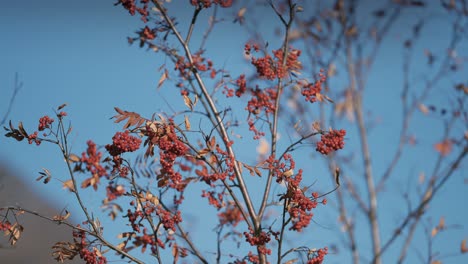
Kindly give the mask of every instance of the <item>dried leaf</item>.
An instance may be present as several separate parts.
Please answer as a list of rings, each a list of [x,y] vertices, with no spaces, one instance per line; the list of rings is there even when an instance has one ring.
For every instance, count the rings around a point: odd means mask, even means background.
[[[75,192],[75,187],[74,189],[73,181],[70,179],[64,182],[63,183],[63,189],[67,189],[71,191],[71,192]]]
[[[313,129],[317,131],[321,131],[321,127],[319,122],[317,121],[315,121],[312,125]]]
[[[74,154],[70,154],[68,158],[69,162],[74,163],[78,162],[82,159],[81,158]]]
[[[6,235],[9,235],[9,241],[12,246],[14,246],[17,242],[21,236],[23,231],[24,231],[24,227],[21,225],[17,223],[16,223],[10,227],[11,228],[6,231]]]
[[[61,221],[65,220],[69,218],[71,214],[66,209],[65,211],[65,215],[57,215],[52,218],[53,220],[57,221]]]
[[[194,106],[192,101],[187,95],[183,95],[185,105],[188,107],[189,107],[190,110],[193,111],[193,106]]]
[[[253,167],[246,164],[242,163],[243,167],[244,167],[248,170],[251,175],[252,176],[254,176],[255,175],[255,171],[254,171]]]
[[[114,108],[118,114],[117,116],[111,117],[117,119],[113,122],[117,123],[121,122],[127,119],[128,119],[127,123],[124,125],[123,129],[126,129],[132,126],[138,127],[140,126],[147,121],[147,120],[143,118],[138,114],[134,112],[130,112],[122,110],[117,107],[114,107]]]
[[[468,252],[467,242],[465,238],[461,243],[460,248],[461,253],[463,253],[463,254]]]
[[[298,260],[298,258],[294,258],[296,259],[287,260],[289,261],[285,262],[285,264],[293,264],[297,262]]]
[[[438,153],[439,152],[441,156],[447,156],[452,150],[453,143],[452,140],[448,139],[446,139],[434,145],[434,147]]]
[[[62,109],[66,106],[67,106],[67,103],[65,103],[61,105],[57,108],[57,112],[58,111]]]
[[[287,177],[287,178],[293,175],[294,174],[294,170],[292,169],[288,169],[290,170],[284,171],[282,176]]]
[[[419,110],[424,114],[427,115],[429,111],[428,107],[421,103],[418,105]]]
[[[191,125],[187,116],[184,116],[184,121],[186,130],[190,130],[191,129]]]
[[[165,69],[164,73],[163,73],[158,82],[158,84],[157,89],[161,89],[160,88],[165,81],[167,78],[168,80],[169,74],[167,69]]]
[[[256,167],[254,167],[254,170],[257,176],[260,177],[261,177],[261,173],[259,169]]]
[[[340,179],[339,181],[340,173],[340,169],[341,168],[337,167],[335,169],[335,181],[338,186],[340,186]]]

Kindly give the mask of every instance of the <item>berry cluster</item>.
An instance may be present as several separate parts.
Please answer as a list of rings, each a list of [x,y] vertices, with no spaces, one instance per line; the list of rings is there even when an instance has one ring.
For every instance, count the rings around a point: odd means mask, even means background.
[[[301,55],[301,51],[296,49],[292,49],[287,53],[286,63],[285,67],[281,67],[286,69],[283,70],[290,71],[294,71],[302,69],[302,65],[300,61],[298,61],[299,56]],[[282,49],[278,49],[280,50],[274,50],[273,53],[278,62],[283,60],[284,53]]]
[[[51,127],[50,126],[54,121],[55,120],[47,116],[44,116],[39,119],[38,131],[42,131],[46,129]]]
[[[268,80],[273,80],[277,78],[285,78],[289,71],[295,71],[301,69],[302,65],[298,59],[301,54],[301,50],[292,49],[288,52],[285,63],[283,64],[284,51],[281,49],[273,50],[273,57],[267,53],[264,57],[257,58],[253,57],[251,59],[251,64],[255,66],[259,77],[264,78]],[[255,45],[246,44],[244,50],[247,56],[250,56],[253,48],[256,53],[259,50],[258,45],[254,44]]]
[[[302,84],[303,87],[301,93],[305,98],[306,101],[313,103],[321,99],[319,98],[323,83],[326,81],[326,77],[323,73],[323,69],[319,74],[319,79],[317,82],[313,83],[308,83]]]
[[[234,227],[236,227],[237,226],[239,222],[243,220],[243,218],[242,214],[240,210],[235,204],[233,201],[229,202],[224,212],[219,213],[218,215],[220,223],[220,225],[224,226],[225,225],[230,225]]]
[[[28,143],[31,144],[34,142],[38,147],[41,143],[41,141],[38,137],[37,139],[38,135],[38,132],[36,131],[32,134],[28,135]]]
[[[127,215],[122,216],[125,217],[127,217],[134,232],[140,232],[140,226],[142,225],[140,219],[144,217],[144,213],[140,210],[135,210],[137,211],[133,212],[129,209],[127,211]]]
[[[7,219],[6,221],[2,222],[0,222],[0,231],[3,231],[7,233],[8,231],[9,230],[10,230],[12,225],[11,224]]]
[[[328,155],[330,152],[338,150],[343,148],[344,146],[344,136],[346,135],[346,131],[342,129],[343,130],[332,130],[326,134],[325,134],[321,136],[321,140],[317,144],[316,150],[324,155]]]
[[[224,8],[226,8],[232,6],[232,4],[233,0],[190,0],[191,5],[196,6],[200,6],[204,8],[208,8],[212,6],[212,4],[216,4]]]
[[[328,250],[328,249],[326,246],[325,248],[319,249],[315,251],[312,253],[312,257],[309,256],[309,261],[308,259],[307,264],[321,264],[323,261],[326,254],[327,256]]]
[[[82,153],[81,157],[80,162],[85,165],[86,170],[92,174],[92,177],[87,179],[82,183],[82,187],[87,187],[91,185],[96,189],[100,178],[108,175],[106,168],[101,165],[102,153],[97,151],[97,146],[93,141],[89,140],[87,143],[88,147],[86,151]]]
[[[125,188],[121,185],[114,186],[110,185],[109,184],[106,188],[106,194],[107,200],[108,202],[116,199],[121,196],[125,194]]]
[[[164,210],[160,205],[155,213],[160,217],[160,220],[164,228],[167,230],[172,229],[170,230],[176,231],[176,229],[175,225],[183,221],[182,220],[182,219],[180,211],[178,211],[174,214],[173,214],[169,211]]]
[[[125,132],[118,132],[112,137],[113,143],[105,146],[106,149],[112,157],[113,165],[113,173],[118,172],[120,176],[125,177],[128,173],[128,167],[122,167],[123,160],[120,155],[126,152],[133,152],[139,149],[142,141],[140,138],[131,135],[127,129]]]
[[[122,153],[127,152],[133,152],[139,149],[140,146],[142,141],[140,138],[130,135],[129,131],[127,130],[124,132],[118,132],[113,136],[112,141],[113,139],[113,144],[109,144],[105,146],[106,150],[108,151],[110,155],[115,156],[121,155]]]
[[[163,178],[171,180],[169,187],[173,188],[181,192],[185,187],[185,185],[182,181],[182,175],[174,170],[173,166],[177,157],[184,156],[187,151],[188,151],[188,147],[182,142],[178,138],[175,132],[174,125],[165,125],[164,133],[156,138],[156,142],[159,147],[160,151],[160,163],[162,167],[160,173],[165,176]]]
[[[299,170],[295,177],[290,177],[288,181],[288,189],[287,193],[285,197],[289,198],[288,211],[292,219],[292,225],[289,229],[299,232],[301,232],[303,228],[307,227],[309,225],[313,215],[310,211],[316,207],[318,203],[305,195],[304,191],[299,188],[299,184],[302,179],[302,170]]]
[[[216,210],[219,210],[224,207],[223,197],[222,193],[216,193],[215,191],[211,191],[207,192],[208,191],[203,190],[201,196],[204,197],[208,198],[209,204],[212,205],[218,209]]]
[[[267,232],[269,233],[263,231],[255,232],[250,228],[249,227],[249,232],[244,232],[244,236],[246,237],[246,241],[251,245],[253,246],[257,246],[260,253],[270,255],[271,253],[271,249],[266,248],[266,244],[271,240],[270,232]]]
[[[96,247],[94,247],[87,242],[85,231],[81,230],[75,230],[73,231],[73,235],[75,242],[76,245],[79,249],[79,254],[80,258],[84,260],[87,264],[105,264],[107,263],[107,259],[98,252]]]
[[[252,98],[248,102],[246,109],[250,114],[258,115],[263,112],[267,114],[275,112],[275,101],[277,97],[277,91],[271,88],[269,88],[262,90],[257,87],[256,89],[252,91]]]
[[[136,0],[119,0],[116,4],[116,5],[121,4],[132,16],[136,14],[137,11],[141,16],[142,21],[146,23],[148,21],[148,17],[149,13],[148,4],[150,0],[142,0],[138,1],[142,4],[142,7],[137,6]]]

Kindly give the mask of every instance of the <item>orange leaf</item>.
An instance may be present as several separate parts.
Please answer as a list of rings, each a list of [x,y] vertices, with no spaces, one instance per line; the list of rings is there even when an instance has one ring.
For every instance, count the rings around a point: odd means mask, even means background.
[[[427,106],[421,103],[421,104],[418,105],[418,107],[421,112],[426,115],[428,114],[429,110]]]
[[[463,254],[468,252],[467,242],[465,238],[461,243],[460,249]]]
[[[452,142],[450,139],[445,139],[445,140],[434,145],[434,147],[442,156],[446,156],[451,152],[453,143]]]

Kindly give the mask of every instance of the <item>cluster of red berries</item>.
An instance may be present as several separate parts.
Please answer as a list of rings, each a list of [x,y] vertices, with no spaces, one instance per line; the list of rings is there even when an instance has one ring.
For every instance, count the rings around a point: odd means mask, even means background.
[[[292,49],[288,52],[286,60],[285,70],[290,71],[299,70],[303,67],[301,63],[298,59],[301,54],[301,50],[293,49]],[[282,49],[278,49],[280,50],[274,50],[273,53],[278,62],[283,60],[284,53]]]
[[[112,137],[113,143],[105,146],[106,150],[108,151],[110,155],[115,156],[117,156],[125,152],[133,152],[139,149],[140,146],[142,141],[140,138],[130,135],[129,131],[127,130],[124,132],[118,132]]]
[[[0,231],[6,231],[10,230],[12,225],[11,224],[9,221],[3,221],[5,222],[0,222]]]
[[[79,254],[80,258],[84,260],[87,264],[105,264],[107,263],[107,259],[98,252],[96,248],[89,244],[86,238],[86,234],[85,231],[81,230],[73,230],[73,235],[75,242],[79,249]],[[89,249],[92,248],[92,250]]]
[[[273,80],[277,78],[284,78],[289,71],[293,71],[301,69],[302,65],[298,59],[301,54],[301,51],[296,49],[292,49],[287,53],[286,61],[283,66],[283,60],[284,52],[281,48],[277,50],[273,50],[273,57],[267,54],[263,57],[258,58],[252,57],[251,60],[251,64],[255,66],[258,74],[260,77],[265,78],[269,80]],[[254,44],[255,45],[246,44],[244,50],[246,55],[250,56],[253,48],[256,53],[259,50],[258,45]]]
[[[323,69],[319,74],[319,79],[318,81],[314,83],[310,83],[302,84],[303,86],[301,93],[305,98],[306,101],[313,103],[317,101],[321,91],[323,83],[326,81],[326,77],[323,73]]]
[[[227,225],[231,225],[235,228],[237,226],[239,222],[243,220],[243,217],[240,209],[236,206],[234,202],[231,201],[227,206],[224,212],[219,213],[218,215],[220,223],[222,226]]]
[[[140,247],[141,245],[141,250],[143,254],[148,246],[149,245],[153,254],[157,254],[156,245],[154,238],[154,235],[151,234],[151,235],[147,233],[147,228],[144,228],[143,231],[143,235],[139,236],[135,236],[133,243],[135,246],[136,247]]]
[[[344,146],[344,136],[346,135],[346,131],[342,129],[343,130],[332,130],[329,132],[321,136],[321,140],[317,144],[316,150],[324,155],[328,155],[330,152],[338,150],[343,148]]]
[[[176,211],[175,215],[170,212],[163,209],[162,206],[158,206],[156,213],[160,218],[160,220],[164,228],[167,230],[172,229],[170,230],[176,231],[176,229],[175,225],[183,221],[182,220],[182,219],[180,211]]]
[[[328,249],[326,246],[325,248],[319,249],[316,251],[312,253],[312,257],[309,257],[309,259],[307,262],[307,264],[321,264],[323,261],[326,254],[327,256],[328,250]]]
[[[220,210],[224,205],[223,199],[223,195],[221,193],[217,193],[214,191],[210,191],[208,192],[204,190],[203,189],[201,197],[202,196],[203,197],[209,198],[208,199],[209,204],[217,208],[217,210]]]
[[[209,173],[207,168],[204,165],[203,168],[200,170],[197,169],[195,172],[200,178],[203,181],[207,184],[211,186],[214,186],[214,182],[215,182],[218,180],[225,180],[227,177],[227,172],[221,172]]]
[[[140,232],[141,221],[139,221],[139,219],[144,217],[144,215],[142,211],[141,210],[137,210],[134,212],[132,212],[129,208],[127,211],[127,214],[122,217],[127,217],[131,225],[132,229],[136,232]]]
[[[268,88],[263,90],[258,88],[252,91],[252,98],[248,102],[246,109],[250,114],[258,115],[263,112],[267,114],[275,112],[275,101],[277,97],[277,91],[271,88]]]
[[[271,249],[266,248],[266,246],[265,246],[271,239],[270,233],[268,232],[263,231],[255,232],[250,228],[249,227],[249,232],[244,232],[244,236],[246,237],[246,241],[251,245],[253,246],[257,246],[260,253],[270,255],[271,253]]]
[[[156,34],[155,30],[150,29],[148,26],[146,26],[139,32],[140,40],[144,41],[148,40],[152,40],[156,38]]]
[[[110,185],[109,184],[106,188],[106,193],[107,201],[111,201],[116,199],[121,196],[125,194],[125,188],[121,185],[114,186]]]
[[[256,140],[260,139],[261,137],[265,136],[265,132],[263,132],[259,130],[255,127],[255,124],[254,119],[250,119],[248,120],[249,130],[254,132],[254,136],[253,139]]]
[[[50,126],[54,121],[55,120],[47,116],[44,116],[39,119],[38,131],[42,131],[46,129],[51,127]]]
[[[195,6],[199,6],[198,5],[204,8],[208,8],[212,6],[212,4],[216,4],[224,8],[226,8],[232,6],[232,4],[233,0],[190,0],[191,5]]]
[[[302,170],[299,170],[295,177],[290,177],[288,181],[288,191],[286,195],[289,199],[288,211],[292,219],[292,225],[289,230],[294,230],[298,232],[301,232],[303,228],[307,227],[309,225],[313,215],[310,211],[316,207],[318,203],[314,200],[312,200],[308,197],[305,194],[300,188],[299,185],[302,179]]]
[[[38,147],[41,143],[41,140],[37,138],[38,136],[38,132],[36,131],[32,134],[28,135],[28,143],[31,144],[34,142]]]
[[[138,1],[144,6],[141,7],[137,6],[136,0],[119,0],[116,4],[116,5],[121,4],[132,16],[136,14],[137,11],[141,16],[142,21],[146,23],[148,21],[148,17],[149,13],[148,6],[149,0],[142,0]]]
[[[87,142],[88,147],[86,151],[82,153],[80,161],[86,166],[86,170],[90,172],[93,176],[97,176],[97,178],[105,176],[107,176],[107,172],[106,168],[101,165],[101,163],[102,153],[97,151],[97,147],[95,143],[93,141],[89,140]]]

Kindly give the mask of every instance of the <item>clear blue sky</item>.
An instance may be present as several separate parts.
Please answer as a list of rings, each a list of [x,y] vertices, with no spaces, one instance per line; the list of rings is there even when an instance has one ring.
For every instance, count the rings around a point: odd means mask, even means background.
[[[165,63],[172,68],[170,61],[134,46],[129,47],[126,38],[142,26],[137,16],[131,17],[120,7],[113,7],[114,1],[72,1],[50,0],[38,1],[27,0],[23,1],[5,1],[0,9],[0,33],[2,37],[0,44],[0,115],[4,115],[12,90],[16,72],[24,84],[17,97],[9,118],[15,123],[22,120],[29,132],[36,129],[38,119],[45,114],[51,115],[54,108],[63,103],[68,103],[67,111],[74,129],[71,140],[75,154],[84,151],[86,140],[91,139],[100,144],[108,144],[114,132],[120,129],[122,125],[116,125],[109,118],[114,115],[114,106],[150,117],[152,113],[166,111],[170,113],[167,102],[174,108],[184,107],[178,95],[169,82],[158,91],[156,87],[161,74],[158,70]],[[401,75],[399,70],[401,66],[401,38],[406,34],[405,25],[413,21],[411,17],[403,17],[378,56],[365,101],[374,116],[382,120],[370,135],[375,170],[380,173],[391,158],[384,154],[393,151],[397,143],[398,135],[389,133],[390,129],[400,125],[399,95],[401,90]],[[74,202],[57,180],[46,186],[34,181],[43,166],[61,179],[66,175],[65,166],[56,147],[44,145],[38,147],[0,137],[0,160],[13,168],[42,195],[60,207],[77,208]],[[418,173],[424,170],[429,173],[435,155],[426,155],[433,150],[431,145],[441,138],[440,126],[433,127],[431,121],[418,113],[413,130],[424,146],[415,148],[402,161],[396,173],[402,179],[387,188],[398,193],[386,193],[382,201],[380,218],[383,225],[394,225],[405,212],[405,205],[400,197],[410,176],[416,181]],[[248,39],[242,28],[228,20],[216,26],[207,48],[208,53],[218,66],[223,65],[235,76],[252,69],[242,59],[243,45]],[[465,166],[451,180],[435,201],[430,213],[436,223],[440,216],[445,216],[448,224],[465,224],[468,213],[463,202],[468,200]],[[340,242],[340,229],[331,206],[317,209],[315,222],[303,238],[313,247],[321,247]],[[202,250],[213,251],[214,242],[210,227],[214,219],[194,219],[195,215],[186,219],[187,226],[194,225],[193,233],[196,238],[210,237],[199,244]],[[446,233],[436,242],[442,252],[458,252],[459,242],[468,237],[468,226],[463,226]],[[312,164],[307,153],[302,160],[306,171],[319,170],[323,176],[317,176],[317,188],[325,190],[331,187],[323,163],[315,156]],[[265,27],[270,48],[276,49],[280,41],[273,34],[273,25],[279,25],[279,21],[271,15],[260,13],[258,27]],[[452,85],[461,78],[443,83],[431,95],[428,103],[448,106]],[[443,27],[433,29],[422,45],[442,46],[446,37]],[[204,214],[215,214],[214,210],[205,207],[206,200],[195,199],[186,201],[188,207],[201,208]],[[358,143],[356,130],[350,125],[346,144],[355,150]],[[185,25],[190,17],[188,8],[179,7],[174,15],[180,19],[181,25]],[[325,263],[347,263],[348,254],[331,254]],[[240,152],[240,159],[255,161],[255,149]],[[195,35],[194,43],[199,43],[199,36],[206,24],[207,13],[201,17],[201,29]],[[365,246],[370,245],[364,231],[359,237],[363,255]],[[459,263],[467,261],[466,257],[448,258],[445,263]],[[101,198],[90,196],[88,202],[98,205]],[[466,56],[467,43],[465,39],[463,51],[459,46],[461,56]],[[418,263],[417,255],[413,254],[407,263]],[[336,79],[335,86],[343,86],[346,80]],[[384,239],[390,235],[393,230],[387,230],[382,235]],[[414,241],[426,242],[420,233]],[[246,141],[240,146],[249,146],[250,142]],[[464,69],[460,74],[464,74],[466,78],[468,72]],[[334,195],[327,198],[333,204]],[[423,55],[417,62],[423,63]],[[227,13],[232,16],[234,10]],[[105,229],[110,233],[115,230]]]

